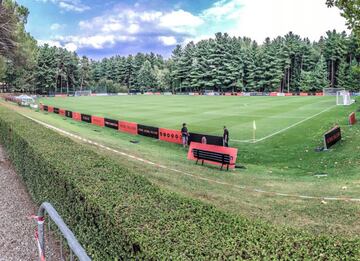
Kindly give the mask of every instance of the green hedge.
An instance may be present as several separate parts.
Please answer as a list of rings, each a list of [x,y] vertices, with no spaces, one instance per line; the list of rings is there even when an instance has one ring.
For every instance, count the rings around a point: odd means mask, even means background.
[[[94,260],[151,259],[211,260],[236,259],[331,260],[360,260],[360,240],[351,240],[335,237],[308,234],[297,230],[276,228],[261,222],[246,219],[220,211],[214,207],[195,200],[185,198],[152,185],[149,181],[130,170],[88,148],[39,125],[10,110],[0,107],[0,141],[5,147],[15,167],[25,182],[32,196],[37,203],[50,201],[64,218]]]

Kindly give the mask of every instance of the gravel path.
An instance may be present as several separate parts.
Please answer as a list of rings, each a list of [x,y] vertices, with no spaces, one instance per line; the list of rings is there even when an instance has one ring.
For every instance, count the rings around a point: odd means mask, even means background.
[[[34,232],[36,228],[36,222],[27,218],[37,212],[38,207],[33,203],[31,198],[27,191],[25,186],[22,181],[17,175],[13,169],[2,147],[0,145],[0,230],[0,261],[7,261],[38,260],[38,255],[36,243],[34,237]],[[55,255],[51,260],[59,260]],[[51,239],[51,246],[55,240]]]

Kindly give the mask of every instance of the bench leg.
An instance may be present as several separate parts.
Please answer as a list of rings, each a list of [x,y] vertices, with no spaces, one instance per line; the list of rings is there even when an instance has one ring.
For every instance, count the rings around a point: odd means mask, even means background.
[[[227,172],[229,169],[229,164],[227,164]]]
[[[221,170],[223,170],[223,163],[221,166]]]
[[[202,160],[202,165],[204,165],[204,160]]]
[[[199,159],[196,160],[196,164],[197,166],[198,162]]]

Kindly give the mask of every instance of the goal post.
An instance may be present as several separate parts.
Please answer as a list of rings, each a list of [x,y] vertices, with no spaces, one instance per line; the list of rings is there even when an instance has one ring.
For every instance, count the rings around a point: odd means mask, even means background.
[[[323,88],[323,96],[337,96],[337,92],[344,91],[345,91],[345,88]]]
[[[355,101],[351,99],[351,96],[349,92],[344,90],[340,91],[337,91],[336,96],[336,105],[350,105]]]
[[[92,92],[91,90],[85,90],[81,91],[75,91],[75,96],[91,96]]]

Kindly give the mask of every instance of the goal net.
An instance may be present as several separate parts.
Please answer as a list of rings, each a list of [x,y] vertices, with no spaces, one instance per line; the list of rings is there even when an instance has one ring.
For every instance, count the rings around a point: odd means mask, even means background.
[[[91,96],[92,92],[91,90],[84,90],[82,91],[77,91],[75,92],[75,96]]]
[[[343,88],[323,88],[323,95],[326,96],[337,96],[337,92],[344,91],[346,90]]]
[[[344,90],[342,91],[338,91],[336,94],[336,104],[339,105],[350,105],[355,101],[353,100],[352,100],[349,92]]]

